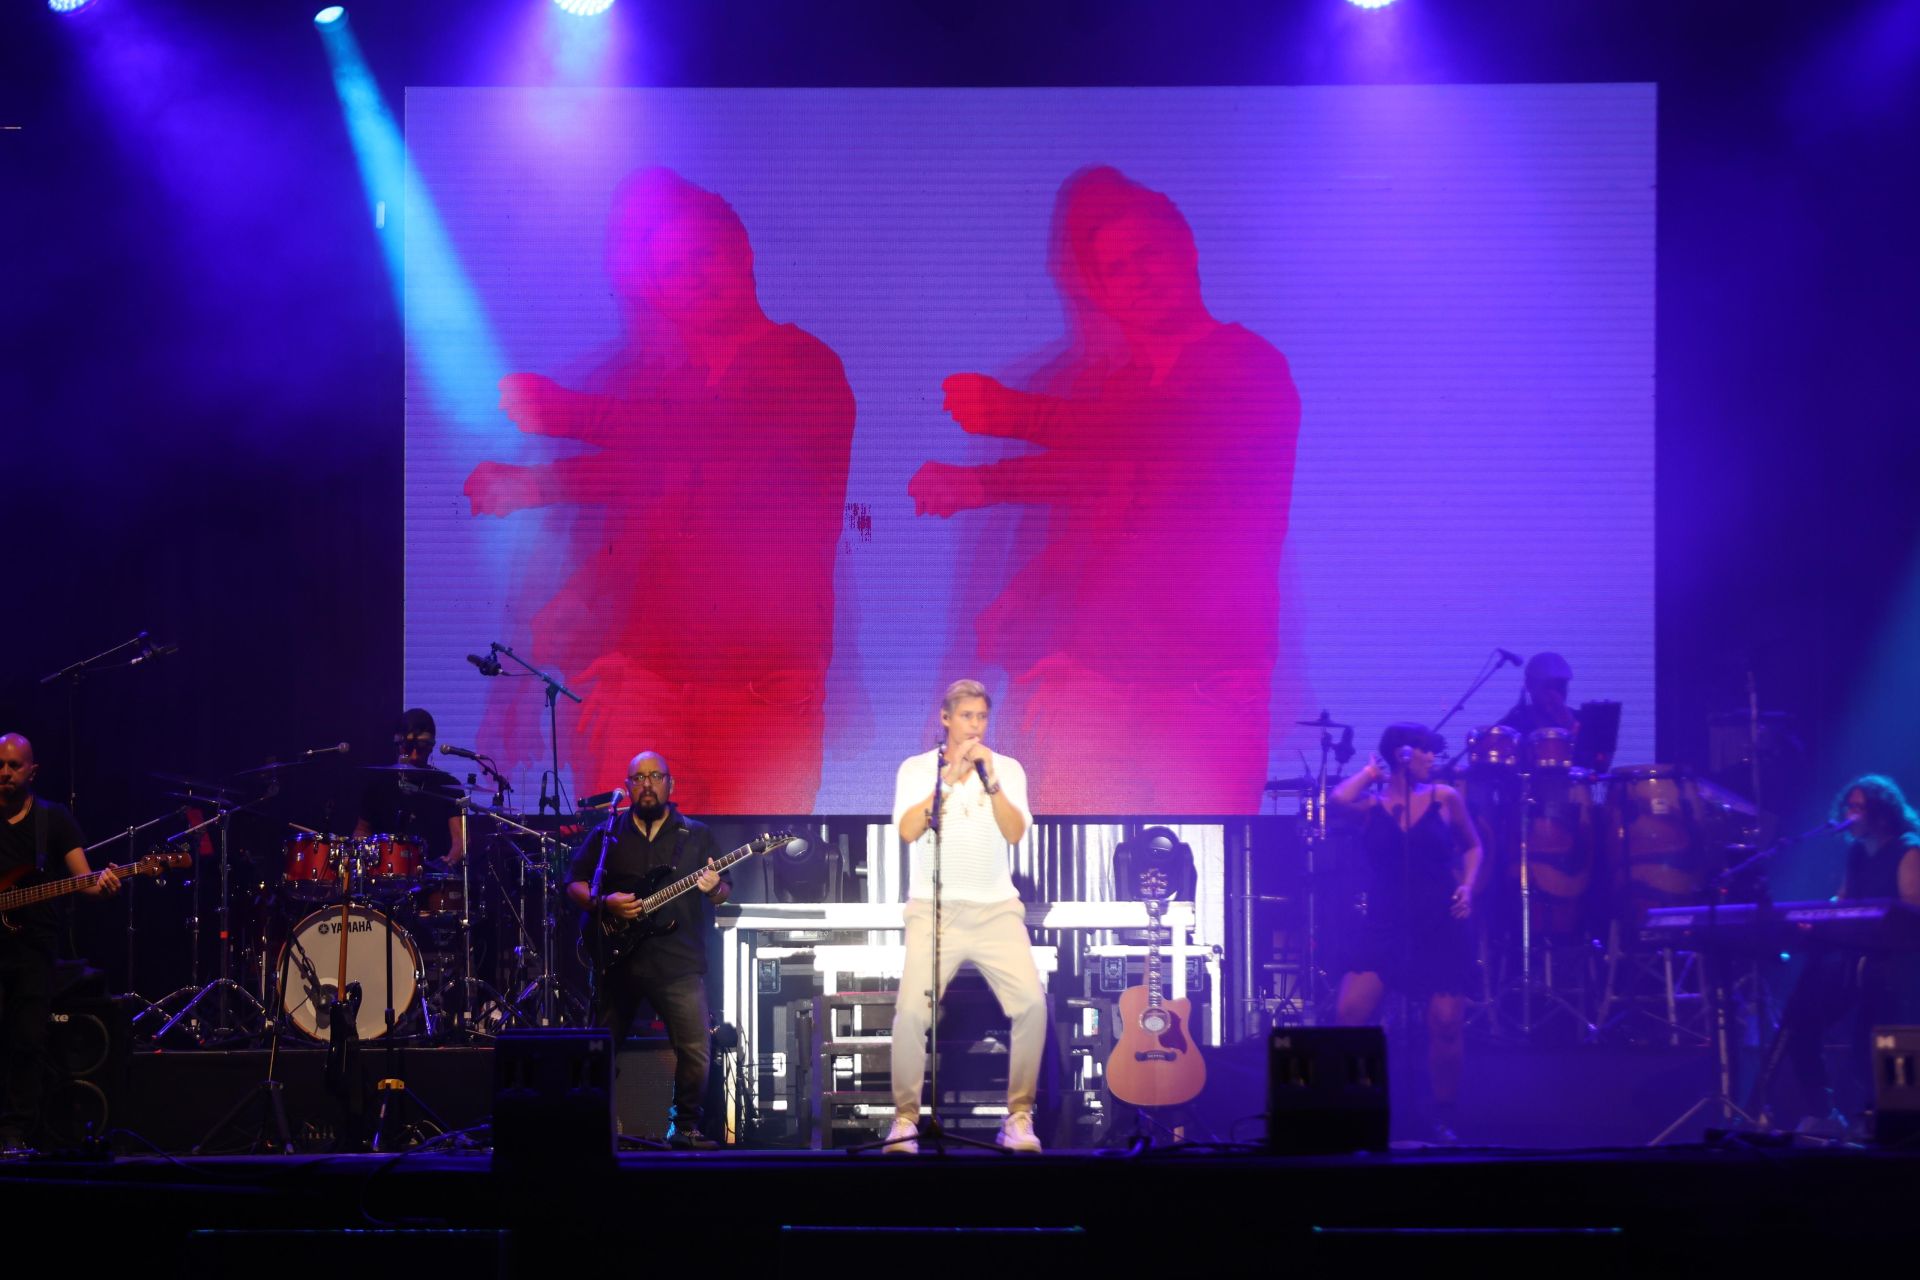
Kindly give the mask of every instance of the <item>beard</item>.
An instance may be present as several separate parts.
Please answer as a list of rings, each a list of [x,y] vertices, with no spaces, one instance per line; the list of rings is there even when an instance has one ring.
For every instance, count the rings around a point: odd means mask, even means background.
[[[634,813],[643,823],[650,825],[664,815],[667,803],[663,800],[657,800],[650,804],[635,804]]]

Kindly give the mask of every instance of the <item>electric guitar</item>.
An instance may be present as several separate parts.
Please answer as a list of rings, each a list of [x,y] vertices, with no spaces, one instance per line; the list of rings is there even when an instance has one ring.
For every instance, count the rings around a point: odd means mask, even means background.
[[[83,891],[98,883],[107,871],[111,870],[122,880],[137,876],[158,876],[170,869],[182,869],[192,864],[192,855],[185,852],[151,854],[131,864],[112,865],[101,870],[20,888],[14,887],[35,868],[22,865],[0,876],[0,926],[10,933],[18,931],[21,926],[9,919],[7,912]]]
[[[679,924],[678,918],[655,919],[660,909],[695,888],[704,867],[667,884],[672,867],[659,867],[650,872],[635,894],[641,898],[641,912],[631,919],[622,919],[603,909],[588,912],[582,922],[581,941],[589,961],[601,973],[616,967],[643,939],[672,932]],[[789,832],[762,835],[712,862],[714,871],[721,872],[748,858],[764,854],[795,839]]]
[[[1156,869],[1141,872],[1141,894],[1151,921],[1145,983],[1123,991],[1119,1004],[1120,1036],[1109,1055],[1105,1070],[1109,1090],[1116,1099],[1140,1107],[1169,1107],[1189,1102],[1203,1090],[1206,1078],[1205,1064],[1187,1029],[1191,1016],[1189,999],[1163,999],[1159,945],[1171,932],[1159,927],[1169,887],[1165,871]]]

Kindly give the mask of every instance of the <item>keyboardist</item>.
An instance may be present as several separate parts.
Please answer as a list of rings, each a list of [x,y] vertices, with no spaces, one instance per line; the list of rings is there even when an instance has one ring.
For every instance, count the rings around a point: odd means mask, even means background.
[[[1820,1129],[1844,1129],[1842,1103],[1854,1107],[1871,1099],[1869,1036],[1872,1026],[1913,1021],[1920,1012],[1920,956],[1895,954],[1868,956],[1856,951],[1833,949],[1812,955],[1782,1014],[1781,1037],[1799,1087],[1801,1113]],[[1868,774],[1851,781],[1835,798],[1835,819],[1851,821],[1844,873],[1838,895],[1841,900],[1896,899],[1920,909],[1920,819],[1891,778]],[[1823,1051],[1826,1030],[1844,1019],[1848,1028],[1849,1064],[1847,1093],[1866,1088],[1864,1097],[1838,1097],[1826,1070]]]

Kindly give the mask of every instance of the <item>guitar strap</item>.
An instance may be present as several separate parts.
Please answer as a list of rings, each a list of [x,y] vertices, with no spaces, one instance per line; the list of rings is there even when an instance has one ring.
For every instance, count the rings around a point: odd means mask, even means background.
[[[46,808],[36,800],[34,804],[34,867],[43,873],[46,869],[46,858],[48,838],[48,820]]]

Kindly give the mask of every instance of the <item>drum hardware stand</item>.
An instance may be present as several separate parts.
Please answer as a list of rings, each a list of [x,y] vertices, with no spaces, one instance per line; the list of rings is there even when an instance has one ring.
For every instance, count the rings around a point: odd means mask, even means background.
[[[491,817],[501,826],[538,840],[540,853],[535,869],[541,913],[541,934],[536,977],[509,1000],[494,992],[505,1008],[516,1013],[523,1012],[528,1000],[538,994],[537,1026],[555,1026],[559,1005],[564,1001],[578,1006],[578,999],[565,990],[554,964],[556,927],[555,896],[553,891],[554,839],[549,833],[540,832],[500,813],[492,813]],[[531,941],[523,914],[515,911],[515,919],[521,942],[522,957]],[[516,844],[523,890],[530,858]]]
[[[461,911],[458,925],[462,946],[462,997],[459,1024],[463,1032],[471,1037],[479,1034],[476,1013],[480,1003],[475,998],[476,990],[484,992],[504,1007],[506,1001],[496,989],[474,976],[472,933],[472,918],[471,867],[473,856],[469,829],[470,797],[463,792],[455,803],[458,811],[463,855],[460,862],[462,894]]]
[[[247,806],[222,804],[216,814],[174,836],[173,841],[188,839],[204,829],[217,824],[219,828],[219,976],[203,985],[199,984],[200,891],[198,875],[194,879],[190,932],[192,940],[189,987],[181,990],[196,990],[191,999],[155,1033],[155,1040],[160,1041],[191,1015],[208,996],[217,994],[214,1033],[236,1032],[228,1023],[229,1010],[228,991],[239,992],[265,1023],[267,1015],[265,1008],[246,987],[231,976],[230,889],[230,821],[232,814]],[[195,1020],[189,1024],[202,1047],[206,1047]],[[229,1038],[248,1038],[245,1034]]]
[[[561,778],[557,728],[557,701],[562,694],[578,705],[582,702],[581,697],[565,687],[560,681],[521,658],[508,646],[493,641],[489,647],[492,655],[504,655],[544,683],[549,722],[553,789],[552,804],[555,815],[566,813]],[[546,781],[543,777],[540,811],[546,813],[548,801]]]

